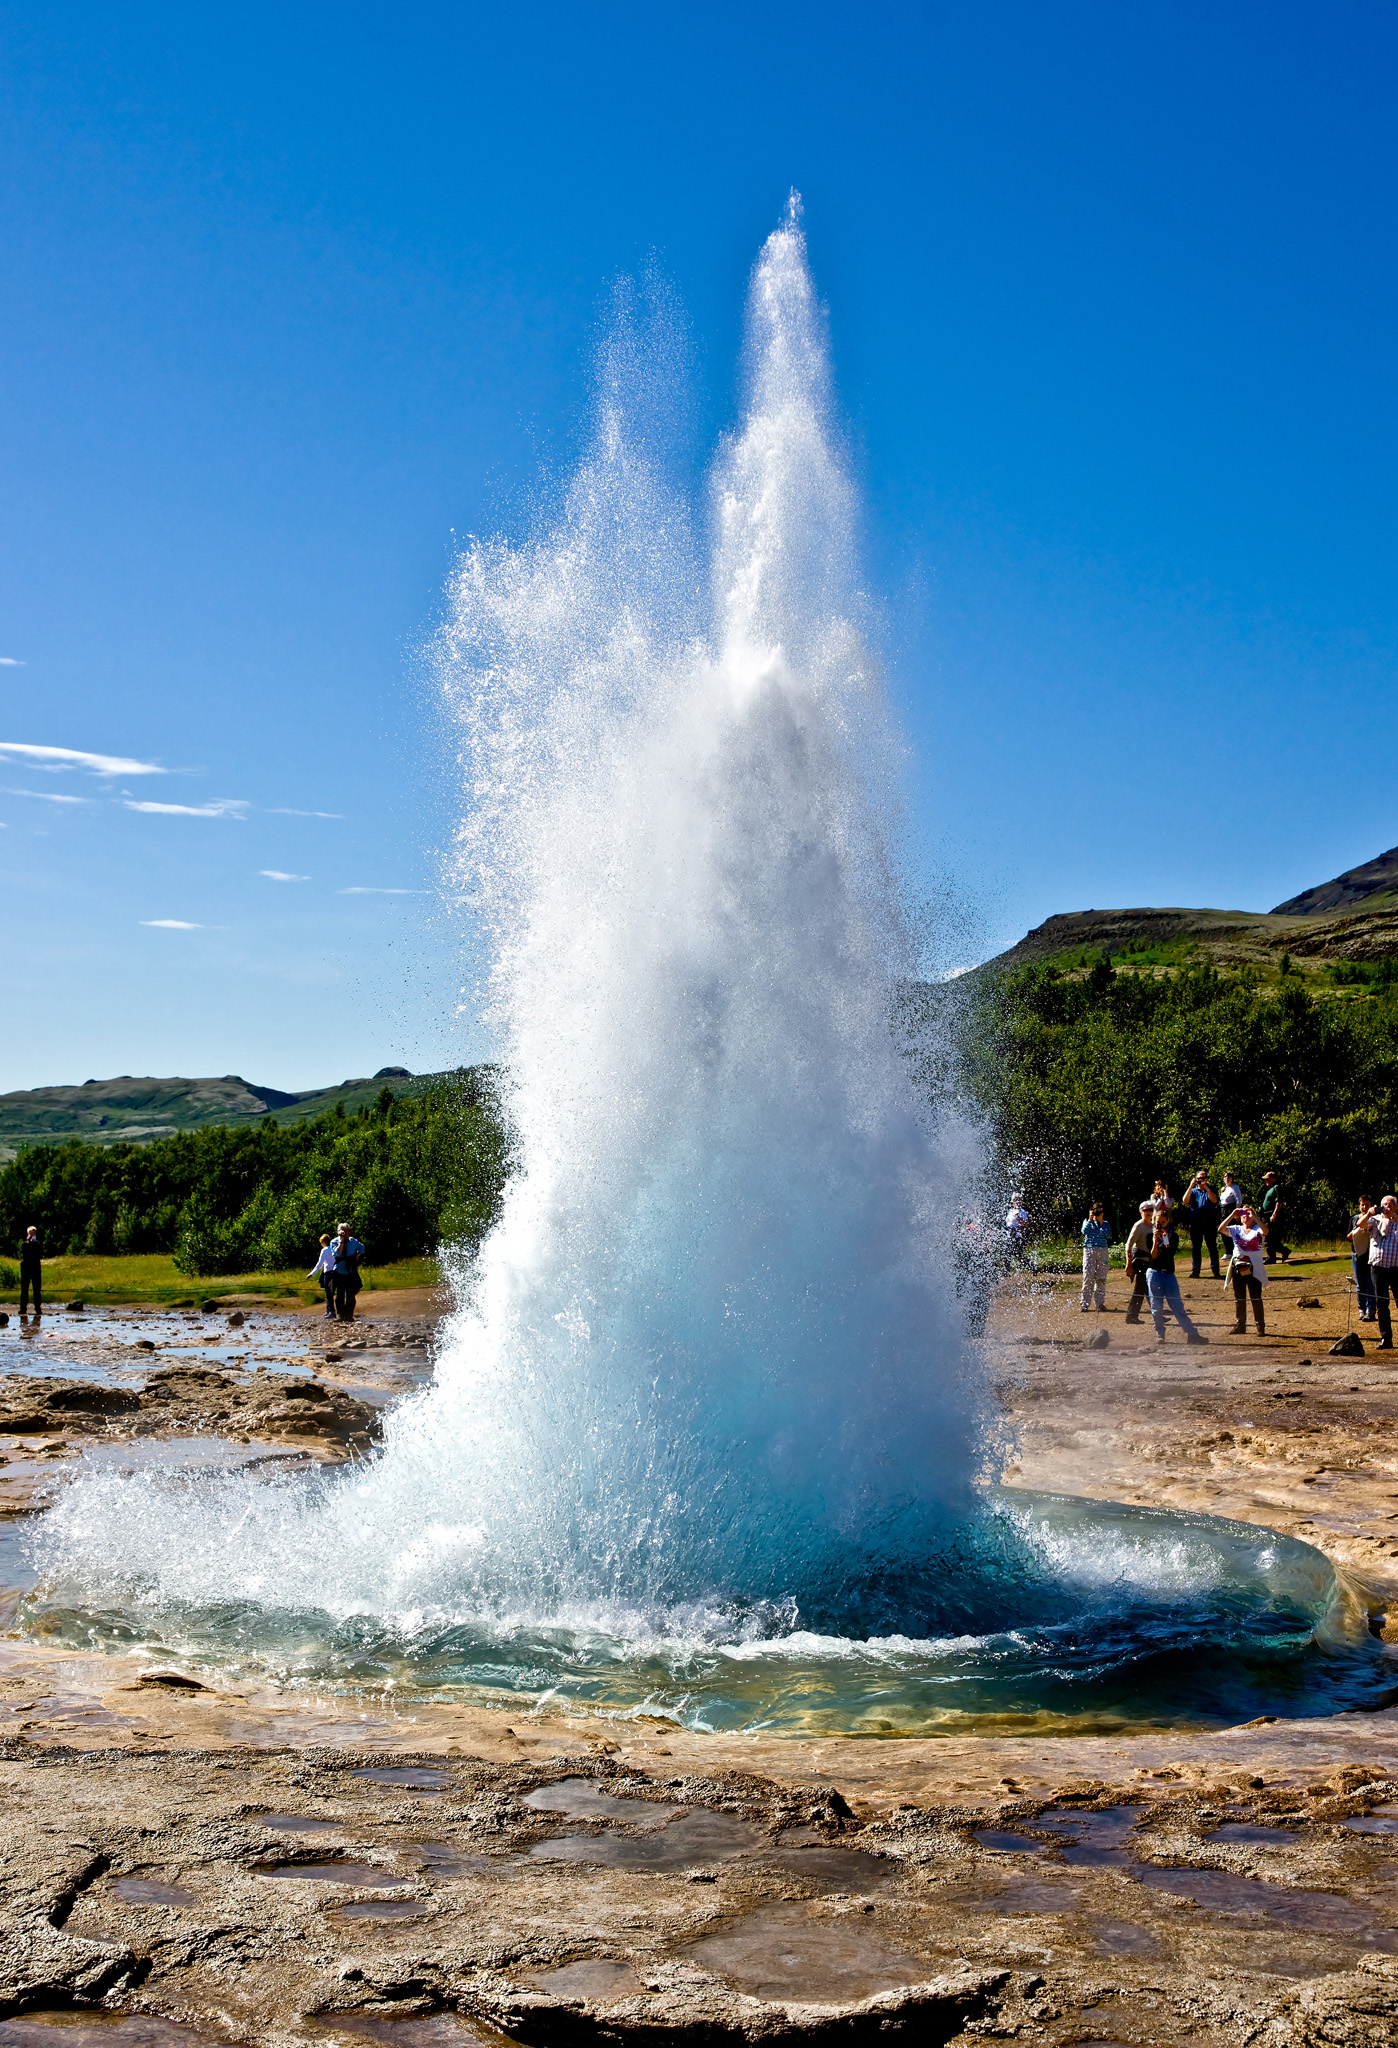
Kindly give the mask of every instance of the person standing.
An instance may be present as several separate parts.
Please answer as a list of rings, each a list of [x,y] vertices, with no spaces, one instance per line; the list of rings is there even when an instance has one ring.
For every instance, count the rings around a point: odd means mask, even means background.
[[[1169,1306],[1189,1345],[1201,1345],[1209,1342],[1197,1329],[1185,1309],[1174,1267],[1178,1235],[1168,1210],[1157,1208],[1147,1267],[1147,1285],[1157,1344],[1165,1343],[1165,1308]]]
[[[1012,1265],[1024,1265],[1027,1259],[1027,1231],[1029,1220],[1022,1193],[1012,1193],[1010,1200],[1010,1207],[1005,1220],[1009,1254]]]
[[[322,1288],[325,1299],[325,1316],[332,1318],[336,1315],[334,1288],[335,1254],[330,1236],[322,1233],[320,1240],[320,1252],[317,1262],[307,1277],[318,1281]]]
[[[1168,1216],[1172,1211],[1175,1205],[1174,1201],[1169,1192],[1167,1183],[1162,1179],[1158,1178],[1155,1184],[1152,1199],[1153,1206]]]
[[[1220,1233],[1231,1245],[1228,1274],[1234,1293],[1235,1321],[1232,1334],[1246,1334],[1248,1299],[1252,1304],[1257,1336],[1265,1336],[1266,1330],[1262,1289],[1267,1280],[1265,1255],[1266,1236],[1250,1206],[1242,1203]]]
[[[1360,1322],[1373,1322],[1376,1318],[1376,1303],[1375,1286],[1370,1270],[1370,1220],[1375,1213],[1371,1198],[1361,1194],[1349,1236],[1352,1247],[1352,1260],[1358,1315]]]
[[[24,1318],[32,1289],[34,1315],[36,1319],[42,1315],[42,1249],[37,1227],[30,1224],[20,1245],[20,1316]]]
[[[337,1227],[337,1236],[333,1248],[333,1296],[335,1313],[339,1320],[353,1321],[355,1312],[355,1299],[361,1287],[359,1264],[366,1251],[365,1245],[351,1234],[349,1223],[341,1222]]]
[[[1153,1201],[1146,1200],[1140,1204],[1139,1216],[1125,1242],[1126,1273],[1134,1282],[1134,1288],[1127,1307],[1125,1319],[1128,1324],[1138,1324],[1141,1319],[1142,1306],[1148,1298],[1147,1280],[1148,1262],[1156,1212]]]
[[[1206,1170],[1200,1170],[1189,1185],[1183,1198],[1190,1234],[1192,1258],[1192,1278],[1200,1278],[1202,1246],[1207,1245],[1213,1277],[1220,1278],[1217,1232],[1219,1219],[1219,1202],[1208,1181]]]
[[[1261,1221],[1267,1233],[1268,1249],[1272,1260],[1285,1262],[1289,1259],[1290,1249],[1282,1239],[1283,1202],[1281,1186],[1274,1171],[1269,1169],[1262,1176],[1264,1188],[1261,1204]]]
[[[1398,1202],[1391,1194],[1382,1198],[1379,1211],[1371,1214],[1369,1219],[1370,1241],[1369,1263],[1371,1280],[1375,1288],[1379,1340],[1376,1350],[1392,1349],[1391,1296],[1398,1292]]]
[[[1226,1222],[1244,1202],[1246,1198],[1243,1190],[1237,1182],[1232,1167],[1225,1167],[1219,1197],[1221,1220]]]
[[[1091,1205],[1088,1216],[1082,1223],[1080,1232],[1083,1242],[1083,1272],[1081,1302],[1081,1313],[1089,1313],[1094,1292],[1098,1311],[1105,1311],[1111,1236],[1110,1228],[1105,1219],[1103,1202],[1097,1201]]]

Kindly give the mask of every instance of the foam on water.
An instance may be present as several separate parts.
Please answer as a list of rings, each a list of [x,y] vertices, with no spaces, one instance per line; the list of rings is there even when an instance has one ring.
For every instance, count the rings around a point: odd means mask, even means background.
[[[958,1307],[946,1246],[975,1147],[950,1115],[932,1116],[894,1022],[895,994],[914,966],[886,834],[889,739],[861,624],[852,492],[833,423],[822,325],[794,212],[761,252],[749,303],[746,406],[697,515],[663,482],[650,391],[653,350],[624,334],[603,363],[594,436],[553,529],[527,545],[473,544],[454,572],[437,665],[459,743],[466,802],[452,879],[490,945],[489,1013],[497,1033],[516,1160],[499,1224],[466,1266],[433,1387],[393,1411],[381,1455],[326,1478],[91,1474],[69,1488],[41,1529],[49,1613],[119,1641],[142,1635],[304,1673],[570,1694],[627,1708],[655,1698],[697,1722],[789,1725],[885,1699],[925,1716],[930,1688],[1030,1709],[1034,1671],[1064,1698],[1163,1649],[1197,1641],[1205,1610],[1227,1641],[1244,1586],[1255,1649],[1305,1646],[1333,1599],[1291,1545],[1281,1577],[1180,1518],[1075,1517],[986,1502],[985,1395]]]

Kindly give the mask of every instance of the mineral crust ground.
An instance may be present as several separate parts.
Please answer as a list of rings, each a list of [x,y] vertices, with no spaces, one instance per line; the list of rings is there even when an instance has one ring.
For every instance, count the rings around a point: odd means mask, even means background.
[[[0,1636],[0,2048],[396,2042],[403,2048],[485,2041],[704,2043],[810,2038],[1113,2045],[1398,2043],[1398,1709],[1227,1729],[818,1740],[690,1733],[666,1722],[272,1690],[131,1657],[77,1653],[31,1633]],[[986,1337],[1015,1444],[1012,1485],[1225,1514],[1306,1537],[1334,1560],[1383,1641],[1398,1629],[1398,1395],[1386,1354],[1331,1358],[1346,1306],[1337,1284],[1298,1271],[1271,1284],[1266,1342],[1228,1337],[1232,1306],[1210,1280],[1182,1284],[1209,1348],[1124,1325],[1125,1283],[1113,1277],[1106,1314],[1079,1315],[1075,1287],[1026,1277],[1006,1288]],[[200,1368],[230,1381],[221,1389],[166,1358],[168,1400],[53,1411],[7,1382],[8,1413],[39,1416],[0,1446],[19,1466],[10,1512],[42,1505],[42,1472],[122,1437],[236,1426],[249,1455],[351,1455],[381,1402],[429,1368],[431,1329],[378,1320],[372,1332],[289,1335],[256,1323],[243,1350],[221,1336]],[[328,1396],[287,1398],[309,1370]]]

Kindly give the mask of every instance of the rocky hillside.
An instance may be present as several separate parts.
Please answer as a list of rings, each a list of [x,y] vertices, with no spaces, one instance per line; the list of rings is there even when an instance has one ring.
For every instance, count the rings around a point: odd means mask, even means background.
[[[415,1076],[402,1067],[386,1067],[370,1078],[348,1079],[337,1086],[296,1093],[251,1084],[238,1075],[211,1078],[141,1078],[126,1076],[0,1094],[0,1157],[9,1157],[20,1144],[78,1138],[100,1144],[139,1142],[211,1126],[247,1125],[274,1114],[280,1122],[297,1122],[321,1116],[343,1103],[347,1115],[372,1103],[386,1085],[399,1095],[421,1095],[440,1076]]]
[[[1398,851],[1397,847],[1366,864],[1300,894],[1267,914],[1211,908],[1143,907],[1079,911],[1054,915],[986,966],[1000,970],[1048,960],[1066,966],[1087,955],[1107,951],[1118,968],[1166,968],[1203,958],[1218,966],[1250,966],[1275,974],[1285,954],[1304,972],[1342,962],[1365,966],[1398,956]]]

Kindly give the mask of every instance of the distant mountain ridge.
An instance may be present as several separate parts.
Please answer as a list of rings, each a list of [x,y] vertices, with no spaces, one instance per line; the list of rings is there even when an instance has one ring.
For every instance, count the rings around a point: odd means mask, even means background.
[[[1181,964],[1192,957],[1235,968],[1246,964],[1276,972],[1284,954],[1304,968],[1332,962],[1371,963],[1398,955],[1398,847],[1325,883],[1314,886],[1265,913],[1206,908],[1144,906],[1054,914],[1006,951],[985,963],[985,970],[999,971],[1104,950],[1123,966],[1162,967]]]
[[[421,1095],[444,1076],[416,1074],[397,1066],[382,1068],[374,1075],[315,1090],[292,1092],[251,1084],[238,1075],[190,1079],[123,1076],[0,1094],[0,1152],[9,1157],[19,1145],[76,1138],[99,1144],[142,1141],[215,1125],[250,1125],[274,1114],[281,1122],[306,1120],[332,1112],[341,1104],[348,1114],[373,1102],[386,1085],[399,1095]]]
[[[1324,884],[1317,885],[1275,907],[1274,915],[1293,916],[1310,916],[1351,908],[1361,903],[1372,903],[1372,898],[1398,894],[1398,846]]]

